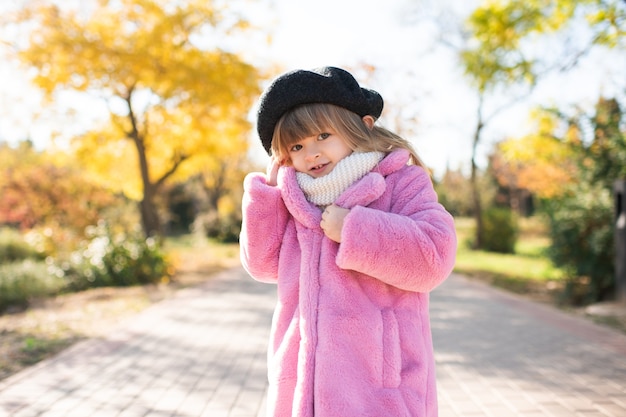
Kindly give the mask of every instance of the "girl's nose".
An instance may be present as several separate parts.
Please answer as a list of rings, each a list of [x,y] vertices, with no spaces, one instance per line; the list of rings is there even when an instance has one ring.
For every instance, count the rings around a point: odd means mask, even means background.
[[[318,148],[315,146],[308,148],[307,150],[307,154],[306,156],[307,160],[313,161],[314,160],[320,156],[320,152]]]

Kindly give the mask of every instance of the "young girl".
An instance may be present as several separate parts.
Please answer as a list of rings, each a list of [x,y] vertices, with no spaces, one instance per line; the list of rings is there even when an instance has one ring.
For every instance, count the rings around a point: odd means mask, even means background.
[[[437,405],[434,362],[428,310],[428,294],[450,274],[455,260],[456,236],[452,218],[438,202],[429,175],[408,142],[374,123],[382,112],[383,100],[377,92],[360,87],[351,74],[338,68],[328,67],[311,71],[297,70],[278,77],[262,96],[258,118],[258,130],[262,143],[274,159],[267,175],[252,172],[245,179],[241,249],[242,264],[254,279],[278,284],[278,301],[273,319],[268,358],[268,417],[436,417]]]

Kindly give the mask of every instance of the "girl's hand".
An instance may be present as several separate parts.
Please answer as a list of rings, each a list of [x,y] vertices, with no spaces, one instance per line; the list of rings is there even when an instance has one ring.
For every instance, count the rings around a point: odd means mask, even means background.
[[[341,233],[345,218],[350,211],[350,210],[334,205],[330,205],[323,211],[322,218],[320,225],[327,237],[335,242],[340,243],[341,241]]]
[[[267,185],[274,186],[278,185],[277,184],[277,178],[278,172],[280,165],[279,161],[278,163],[274,158],[272,158],[269,163],[267,169]]]

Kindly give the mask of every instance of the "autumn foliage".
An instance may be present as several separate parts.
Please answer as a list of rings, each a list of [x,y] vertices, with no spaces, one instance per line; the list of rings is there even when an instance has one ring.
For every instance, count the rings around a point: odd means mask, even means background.
[[[217,160],[247,153],[247,137],[250,127],[247,114],[259,92],[260,77],[256,68],[220,45],[227,39],[249,29],[247,21],[233,12],[210,1],[190,0],[175,2],[152,0],[89,1],[79,9],[44,1],[30,3],[16,15],[9,17],[22,31],[13,41],[19,60],[34,72],[33,82],[53,101],[57,92],[71,91],[100,99],[109,113],[101,116],[101,123],[91,126],[74,141],[76,153],[84,162],[84,168],[109,187],[139,201],[142,224],[147,236],[161,233],[161,222],[156,200],[166,181],[183,180],[197,173]],[[78,109],[79,112],[90,112],[94,109]]]
[[[23,229],[29,229],[35,226],[52,226],[66,228],[79,232],[91,224],[95,224],[102,215],[103,210],[117,202],[115,196],[109,191],[91,182],[76,167],[56,165],[51,157],[33,150],[26,141],[17,150],[4,145],[0,149],[5,164],[0,169],[0,223],[18,226]],[[9,163],[9,159],[13,159],[13,163]]]
[[[0,223],[16,224],[23,228],[30,228],[38,224],[56,223],[60,226],[81,229],[96,222],[102,210],[113,203],[115,199],[111,193],[86,181],[78,172],[73,172],[68,168],[51,165],[31,167],[27,169],[4,170],[5,180],[1,192],[3,197],[0,201]]]

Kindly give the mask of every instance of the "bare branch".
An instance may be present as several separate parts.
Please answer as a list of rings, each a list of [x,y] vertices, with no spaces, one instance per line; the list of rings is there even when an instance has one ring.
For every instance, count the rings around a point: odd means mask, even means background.
[[[178,168],[185,160],[189,159],[189,155],[181,154],[177,152],[172,165],[169,170],[164,173],[154,184],[155,189],[160,188],[164,182],[176,172]]]

